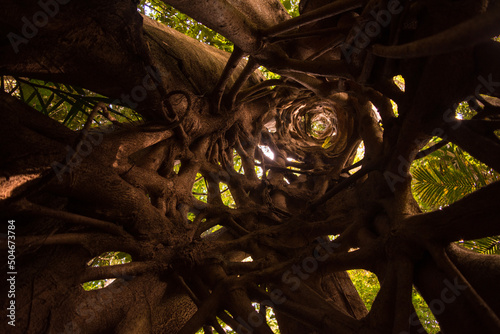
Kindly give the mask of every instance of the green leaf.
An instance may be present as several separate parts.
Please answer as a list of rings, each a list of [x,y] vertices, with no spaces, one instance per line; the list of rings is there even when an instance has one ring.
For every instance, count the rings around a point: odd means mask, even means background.
[[[453,145],[449,144],[418,163],[413,165],[411,171],[413,178],[413,192],[415,197],[424,210],[435,210],[448,205],[484,186],[499,179],[499,174],[493,171],[485,165],[474,159],[464,151]]]
[[[80,113],[85,113],[84,106],[82,102],[80,101],[76,101],[71,107],[66,117],[63,121],[63,124],[71,128],[71,123],[76,116]]]

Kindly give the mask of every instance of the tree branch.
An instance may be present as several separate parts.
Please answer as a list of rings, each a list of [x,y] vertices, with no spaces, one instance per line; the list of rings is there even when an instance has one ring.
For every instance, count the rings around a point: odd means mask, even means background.
[[[342,60],[333,60],[317,61],[299,60],[279,57],[271,60],[272,61],[262,61],[262,64],[272,70],[278,73],[282,73],[285,75],[289,75],[293,77],[294,73],[315,75],[336,78],[353,79],[346,62]]]
[[[428,248],[437,264],[447,275],[449,279],[457,278],[459,283],[468,287],[464,290],[464,294],[467,298],[475,311],[477,316],[480,317],[482,322],[494,332],[500,331],[500,320],[495,313],[481,297],[449,258],[444,248],[431,243]]]
[[[238,93],[237,98],[239,100],[244,100],[250,96],[259,92],[267,88],[269,88],[273,86],[287,86],[285,85],[293,86],[289,83],[285,83],[282,79],[270,79],[264,81],[249,88],[241,91]]]
[[[50,236],[18,236],[16,240],[16,245],[20,247],[33,247],[37,246],[60,245],[84,245],[87,239],[87,235],[83,234],[71,233],[65,234],[58,234]],[[5,247],[0,247],[1,248],[6,249],[7,243],[4,244]]]
[[[373,302],[372,307],[367,317],[366,322],[369,328],[377,328],[382,333],[392,333],[396,309],[395,303],[397,290],[395,288],[397,285],[397,270],[394,262],[389,262],[384,272],[384,277],[377,277],[380,283],[380,288]]]
[[[441,140],[441,141],[430,147],[426,149],[421,151],[416,155],[415,160],[421,159],[424,158],[438,150],[447,145],[449,142],[445,140]]]
[[[122,227],[108,222],[68,212],[56,210],[32,203],[24,199],[15,204],[17,210],[20,212],[26,212],[36,216],[43,216],[57,219],[65,222],[92,227],[102,230],[115,235],[130,237],[130,235],[124,231]]]
[[[397,306],[395,310],[395,315],[393,333],[400,333],[409,330],[411,312],[412,310],[412,293],[413,271],[413,264],[409,258],[399,256],[395,259],[397,271],[396,297],[395,302]]]
[[[284,22],[263,31],[263,35],[267,37],[273,37],[287,32],[308,24],[310,24],[318,21],[324,19],[361,7],[364,2],[361,0],[338,0],[331,3]]]
[[[253,58],[249,58],[249,59],[245,67],[231,88],[228,94],[227,98],[231,109],[234,106],[237,95],[240,90],[253,73],[259,66],[259,65]]]
[[[471,240],[500,234],[500,224],[498,224],[498,218],[500,214],[500,208],[498,204],[498,199],[500,195],[500,182],[496,182],[480,189],[445,208],[429,213],[417,215],[407,218],[403,226],[402,232],[421,240],[438,240],[445,243],[461,240]]]
[[[495,3],[490,5],[487,12],[476,16],[464,22],[432,36],[406,44],[394,46],[390,46],[374,45],[371,50],[375,55],[387,58],[399,58],[403,59],[412,58],[434,56],[446,53],[449,53],[474,46],[480,43],[487,41],[500,33],[500,28],[497,23],[500,22],[500,5]]]
[[[198,308],[196,312],[181,329],[177,334],[190,334],[195,333],[206,323],[208,319],[215,317],[220,307],[222,300],[222,298],[226,292],[219,285],[210,295]]]
[[[446,123],[442,125],[445,131],[444,135],[439,136],[444,140],[450,141],[457,145],[477,159],[481,161],[497,171],[500,172],[500,140],[496,137],[487,137],[472,130],[466,122],[457,120],[452,123]]]
[[[314,201],[310,205],[310,209],[313,210],[319,206],[325,203],[335,195],[348,187],[365,175],[372,171],[376,169],[375,164],[371,163],[372,164],[367,164],[354,174],[349,177],[350,178],[345,179],[336,185],[331,189],[325,193],[322,197]]]
[[[241,7],[241,4],[236,1],[220,0],[197,1],[175,0],[161,0],[164,2],[173,6],[177,9],[205,25],[211,29],[223,35],[245,52],[251,54],[255,53],[262,47],[262,43],[259,38],[258,27],[274,24],[274,22],[269,22],[269,17],[274,19],[278,18],[284,21],[285,17],[279,17],[278,15],[263,17],[267,12],[274,12],[268,9],[268,5],[259,6],[260,12],[251,6]]]
[[[361,327],[361,323],[349,316],[332,308],[328,302],[328,306],[319,308],[306,306],[304,304],[293,301],[291,298],[287,297],[284,302],[274,306],[275,309],[306,325],[310,326],[316,329],[321,333],[354,333]],[[272,300],[269,294],[257,288],[251,288],[252,295],[254,295],[258,301]]]
[[[157,262],[132,262],[130,263],[98,267],[88,267],[85,271],[80,277],[80,282],[82,283],[91,281],[104,279],[135,276],[148,272],[155,271],[160,269]]]
[[[223,94],[227,83],[245,54],[242,50],[237,47],[236,46],[228,61],[218,81],[211,94],[217,106],[217,110],[220,111],[220,105]]]
[[[304,38],[308,38],[316,36],[323,36],[328,35],[343,34],[347,33],[349,29],[345,28],[340,28],[334,27],[332,28],[328,28],[313,30],[308,30],[301,32],[286,34],[279,35],[272,37],[268,38],[270,43],[282,42],[285,41],[299,39]]]

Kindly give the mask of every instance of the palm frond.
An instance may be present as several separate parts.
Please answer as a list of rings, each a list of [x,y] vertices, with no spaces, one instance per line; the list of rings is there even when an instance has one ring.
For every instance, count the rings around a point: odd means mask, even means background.
[[[459,244],[467,248],[483,254],[495,254],[500,255],[500,236],[491,236],[493,237],[488,237],[480,239],[463,241],[459,242]]]
[[[425,210],[435,210],[448,205],[456,201],[480,188],[500,179],[500,175],[480,162],[476,160],[459,148],[449,143],[448,145],[430,155],[426,160],[413,167],[411,171],[413,176],[413,193],[417,200]]]
[[[111,106],[108,109],[119,122],[129,122],[142,119],[139,115],[132,110],[124,106],[114,105],[117,101],[79,87],[56,83],[32,79],[16,77],[2,77],[2,88],[11,95],[15,96],[35,109],[57,120],[72,129],[80,129],[90,112],[98,102],[103,102]]]
[[[412,168],[413,182],[412,186],[414,196],[424,211],[432,211],[443,207],[449,205],[467,195],[493,182],[500,180],[500,175],[496,172],[484,164],[476,160],[468,154],[453,144],[449,144],[415,164]],[[482,239],[462,241],[458,243],[467,248],[483,254],[500,254],[500,236],[491,236]]]

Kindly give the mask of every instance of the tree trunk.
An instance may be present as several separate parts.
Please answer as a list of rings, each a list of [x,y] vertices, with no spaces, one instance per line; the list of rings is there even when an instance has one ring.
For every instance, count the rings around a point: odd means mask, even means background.
[[[232,55],[201,42],[138,13],[134,1],[8,1],[0,18],[0,72],[4,82],[25,82],[18,90],[0,92],[0,210],[8,231],[15,231],[15,265],[4,271],[7,279],[15,276],[15,319],[2,320],[5,333],[194,333],[202,328],[223,333],[219,319],[239,333],[273,333],[254,304],[273,308],[281,333],[420,333],[424,331],[411,303],[412,286],[417,287],[438,320],[443,333],[499,332],[498,256],[476,255],[457,246],[452,242],[500,234],[497,222],[499,185],[494,183],[441,210],[423,214],[412,196],[409,165],[434,135],[449,140],[498,171],[497,116],[479,117],[481,122],[458,121],[454,116],[455,104],[471,98],[499,97],[498,45],[489,38],[498,34],[499,5],[485,1],[466,0],[453,2],[404,1],[310,0],[301,2],[301,16],[292,19],[278,0],[163,1],[224,36],[236,45]],[[86,89],[70,93],[74,106],[91,95],[105,101],[86,109],[76,130],[70,130],[33,101],[43,97],[15,95],[32,84],[43,86],[48,96],[65,84]],[[383,285],[369,313],[347,273],[348,268],[374,271]],[[106,252],[126,252],[132,256],[132,263],[92,268],[88,262]],[[108,114],[109,103],[133,109],[142,120],[121,123]],[[116,277],[106,288],[85,292],[81,283]],[[262,65],[282,76],[270,81],[257,69]],[[402,73],[405,79],[405,92],[399,91],[391,78]],[[355,164],[356,151],[363,141],[365,158]],[[14,286],[10,282],[0,293],[8,297]],[[196,183],[202,181],[207,193],[197,194]],[[484,103],[485,107],[497,114],[499,105]],[[7,310],[14,298],[3,298],[2,307]],[[394,114],[391,103],[397,103],[398,114]],[[0,247],[9,250],[9,238]]]

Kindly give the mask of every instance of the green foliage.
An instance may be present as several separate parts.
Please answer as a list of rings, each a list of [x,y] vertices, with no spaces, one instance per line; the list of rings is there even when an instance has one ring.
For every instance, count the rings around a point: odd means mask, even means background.
[[[500,175],[484,164],[475,159],[455,145],[449,144],[439,150],[422,159],[415,161],[410,168],[413,176],[412,191],[416,200],[424,211],[438,210],[491,183],[500,180]],[[352,270],[348,272],[365,305],[370,309],[380,287],[376,276],[370,272],[363,270]],[[413,305],[420,320],[429,333],[439,333],[439,326],[428,306],[418,292],[414,288],[412,296]],[[477,240],[461,241],[458,244],[483,254],[500,254],[500,235]],[[470,119],[475,113],[465,101],[457,106],[456,114],[458,119]],[[397,76],[393,78],[396,85],[404,92],[405,86],[404,77]],[[429,146],[437,143],[440,139],[434,138]],[[397,105],[393,102],[394,111],[397,116]]]
[[[164,24],[186,35],[196,39],[202,42],[228,52],[233,52],[234,44],[221,35],[208,28],[185,14],[181,13],[171,6],[164,3],[158,0],[141,0],[141,1],[138,7],[139,11],[155,20]]]
[[[476,113],[476,112],[472,110],[467,102],[461,102],[458,106],[456,110],[456,117],[459,119],[466,119],[464,120],[471,119]]]
[[[425,212],[440,209],[485,186],[500,179],[500,175],[486,165],[475,159],[466,152],[450,143],[442,148],[422,159],[414,161],[411,167],[411,172],[413,176],[412,190],[415,198]],[[461,102],[455,111],[457,119],[470,119],[477,113],[471,109],[467,102]],[[439,143],[439,138],[433,138],[426,148]]]
[[[360,296],[369,311],[377,294],[380,289],[380,285],[376,276],[376,275],[368,271],[360,269],[361,270],[351,270],[347,271],[350,277]]]
[[[212,233],[218,230],[223,227],[220,225],[216,225],[212,227],[207,230],[201,234],[201,237],[203,237]]]
[[[234,199],[227,185],[223,183],[219,183],[219,187],[221,195],[221,198],[224,205],[229,207],[232,208],[236,208]]]
[[[500,180],[500,175],[484,164],[476,160],[458,147],[452,144],[449,144],[430,155],[424,160],[413,165],[411,171],[413,178],[413,193],[422,208],[426,211],[436,210],[452,203],[490,183]]]
[[[132,261],[131,255],[127,253],[123,252],[106,252],[94,258],[87,263],[89,267],[96,267],[109,266],[128,263]],[[82,284],[83,289],[87,291],[103,288],[105,287],[114,281],[114,277],[109,279],[106,279],[94,281],[87,282]]]
[[[96,280],[98,281],[93,281],[87,282],[82,284],[82,286],[85,291],[89,291],[94,290],[101,289],[105,287],[110,283],[107,282],[112,280]]]
[[[94,267],[108,266],[127,263],[132,261],[131,255],[127,253],[123,252],[106,252],[89,261],[88,264],[89,266]]]
[[[413,176],[412,188],[414,197],[424,211],[431,211],[440,209],[453,203],[467,195],[493,182],[500,180],[500,174],[474,158],[453,144],[448,144],[420,161],[415,162],[410,169]],[[461,241],[457,244],[483,254],[500,254],[500,236],[493,236],[481,239]],[[461,103],[457,110],[458,117],[465,119],[472,117],[473,113],[466,103]]]
[[[270,308],[266,307],[266,317],[267,323],[271,329],[275,334],[280,334],[280,332],[274,311]],[[221,320],[217,318],[218,322],[221,326],[226,332],[228,334],[237,334],[237,332],[235,331]],[[255,303],[253,305],[256,309],[257,312],[261,311],[260,310],[260,305]],[[201,329],[196,332],[196,334],[203,334],[205,333],[203,329]]]
[[[188,212],[187,217],[188,220],[193,221],[195,219],[196,215],[194,213],[190,212]]]
[[[322,136],[326,128],[326,126],[323,122],[319,121],[311,121],[310,124],[310,134],[315,138]]]
[[[292,17],[300,16],[299,15],[299,6],[300,0],[281,0],[282,4]]]
[[[413,288],[412,297],[412,302],[416,313],[423,326],[429,334],[434,334],[439,332],[440,328],[438,323],[431,311],[429,307],[423,298],[418,292],[415,288]]]
[[[499,179],[500,175],[454,145],[450,144],[412,165],[411,171],[414,177],[412,188],[415,198],[425,211],[436,210],[448,205],[484,186]],[[78,87],[32,79],[3,76],[0,83],[2,90],[20,99],[29,105],[72,129],[80,129],[85,122],[91,109],[100,101],[108,104],[117,103],[106,97]],[[186,15],[158,0],[142,0],[139,5],[139,10],[144,14],[162,23],[202,42],[228,52],[233,52],[233,43]],[[365,304],[369,310],[380,288],[377,278],[373,273],[363,270],[347,271]],[[437,333],[439,327],[423,298],[414,289],[412,299],[418,316],[429,333]],[[484,254],[500,254],[500,236],[476,240],[459,242],[464,246]],[[115,265],[131,262],[131,256],[123,252],[107,252],[89,261],[88,265],[94,267]],[[140,116],[124,106],[113,105],[110,110],[119,122],[139,120]],[[207,186],[204,178],[199,173],[192,189],[194,197],[206,203]],[[235,204],[227,185],[220,183],[221,195],[224,205],[234,209]],[[107,279],[82,283],[84,290],[102,289],[114,279]],[[282,0],[283,5],[293,17],[298,16],[298,8],[299,0]],[[474,114],[465,102],[457,108],[457,115],[464,120],[469,118]],[[266,314],[267,321],[275,333],[280,333],[273,310],[268,308]],[[233,160],[235,170],[240,173],[244,173],[241,159],[235,152]],[[393,81],[403,92],[405,87],[404,77],[396,76]],[[261,67],[261,72],[269,79],[281,77]],[[359,161],[363,154],[363,145],[359,147],[355,162]],[[96,123],[106,122],[104,116],[100,115],[96,117]],[[236,333],[220,322],[229,334]],[[262,178],[262,168],[256,167],[257,174]],[[211,233],[221,227],[217,225],[207,231]],[[174,167],[175,172],[179,173],[180,163]],[[195,215],[189,212],[188,219],[194,219]],[[318,132],[325,130],[320,128],[311,129]],[[493,39],[500,43],[500,35]],[[393,104],[397,116],[397,104]],[[324,143],[325,147],[329,144],[328,139]]]
[[[194,197],[199,200],[207,203],[207,184],[205,178],[199,173],[197,173],[196,179],[193,185],[192,192]],[[231,193],[227,185],[223,183],[219,183],[219,186],[221,197],[223,204],[231,208],[235,208],[235,203]]]
[[[244,175],[245,171],[243,167],[241,158],[238,153],[234,149],[233,151],[233,166],[236,172],[237,172]],[[259,179],[262,179],[263,173],[263,169],[259,166],[255,166],[255,171]],[[271,151],[268,146],[259,146],[260,148],[264,153],[265,154],[271,152]],[[255,164],[259,164],[259,161],[255,160]]]
[[[138,6],[139,11],[143,14],[176,30],[199,41],[225,51],[230,52],[234,51],[234,44],[223,36],[208,28],[185,14],[178,11],[173,7],[159,0],[141,0]],[[300,15],[298,9],[300,0],[280,0],[292,17]],[[264,76],[268,79],[278,79],[282,77],[261,66],[259,69]]]
[[[235,171],[241,174],[244,174],[241,157],[239,155],[236,150],[233,149],[233,164]]]
[[[173,168],[174,172],[177,174],[179,174],[180,169],[181,165],[180,161],[179,163],[175,164]]]
[[[361,298],[364,302],[368,310],[370,310],[380,288],[380,285],[376,275],[369,271],[363,270],[349,270],[348,273]],[[413,304],[419,319],[428,333],[433,334],[439,332],[439,326],[429,307],[419,293],[413,288],[412,299]]]
[[[394,83],[397,85],[400,90],[404,92],[405,90],[405,79],[400,75],[396,75],[398,76],[394,76],[393,79]]]
[[[281,77],[280,75],[270,71],[266,68],[260,65],[259,70],[268,80],[275,79],[280,79]]]
[[[132,110],[123,106],[112,105],[118,101],[109,98],[79,87],[33,79],[3,76],[1,79],[1,86],[3,90],[13,96],[18,98],[35,109],[67,126],[70,129],[77,130],[81,128],[86,121],[91,111],[97,103],[103,102],[109,105],[108,109],[118,121],[124,122],[128,122],[141,119],[140,115],[136,113]],[[101,113],[95,119],[97,126],[108,122]]]
[[[462,246],[482,254],[496,254],[500,255],[500,236],[493,236],[491,237],[481,238],[483,239],[461,241],[457,243]]]
[[[193,185],[192,192],[194,197],[199,200],[205,203],[207,203],[207,185],[205,180],[203,176],[199,173],[197,173],[195,181]]]
[[[364,146],[364,142],[362,141],[358,147],[356,153],[356,155],[354,159],[353,163],[356,163],[360,161],[364,158],[365,147]]]

